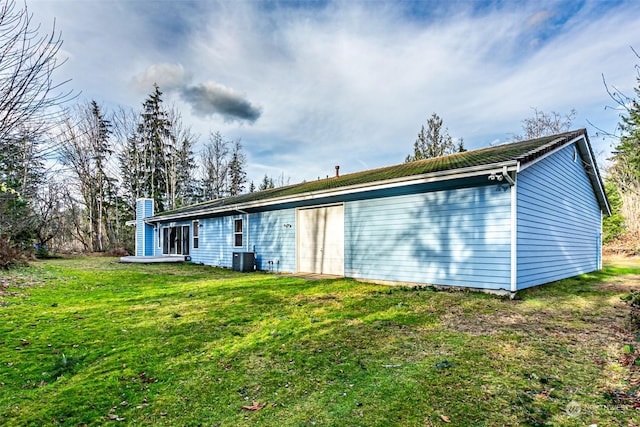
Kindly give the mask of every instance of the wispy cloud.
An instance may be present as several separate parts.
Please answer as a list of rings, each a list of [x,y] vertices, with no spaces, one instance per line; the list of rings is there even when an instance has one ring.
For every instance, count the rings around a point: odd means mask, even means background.
[[[637,61],[628,46],[640,47],[640,3],[634,0],[617,2],[548,0],[521,3],[485,1],[425,2],[368,1],[334,0],[315,2],[196,1],[183,3],[112,0],[108,2],[29,0],[30,7],[46,25],[55,15],[71,59],[64,67],[65,76],[87,96],[138,107],[154,81],[166,92],[166,100],[182,107],[183,119],[200,135],[219,130],[230,139],[241,138],[249,154],[249,175],[254,164],[259,179],[269,167],[281,170],[295,181],[331,174],[336,163],[346,172],[401,162],[409,152],[420,128],[433,111],[441,116],[453,137],[463,137],[467,148],[478,148],[494,141],[503,142],[520,130],[521,121],[531,115],[531,108],[564,113],[576,108],[575,127],[588,127],[587,119],[609,130],[619,119],[615,112],[603,109],[609,102],[600,77],[630,94],[636,85],[634,65]]]
[[[137,90],[142,92],[149,91],[152,85],[157,84],[163,90],[179,90],[187,85],[191,81],[192,77],[190,73],[186,72],[184,68],[181,64],[167,63],[160,63],[149,66],[141,75],[134,76],[133,81],[133,85]]]

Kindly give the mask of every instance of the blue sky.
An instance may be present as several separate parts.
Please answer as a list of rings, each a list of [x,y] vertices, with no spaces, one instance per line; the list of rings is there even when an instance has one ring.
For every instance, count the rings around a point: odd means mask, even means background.
[[[639,62],[629,47],[640,49],[640,1],[372,1],[211,1],[27,0],[35,19],[48,29],[54,20],[64,39],[62,58],[69,58],[58,74],[59,80],[70,79],[69,87],[109,109],[119,106],[139,108],[156,81],[165,94],[165,101],[181,110],[184,122],[205,141],[210,131],[219,131],[229,139],[240,138],[248,154],[248,176],[258,183],[264,174],[289,177],[292,183],[331,175],[338,164],[343,174],[402,162],[410,151],[420,128],[434,111],[441,117],[453,138],[463,138],[470,150],[509,140],[520,131],[522,119],[533,115],[533,108],[565,114],[575,108],[574,128],[586,127],[602,164],[611,149],[611,142],[599,137],[587,121],[611,131],[619,120],[602,84],[603,73],[609,83],[630,94],[636,84],[634,65]]]

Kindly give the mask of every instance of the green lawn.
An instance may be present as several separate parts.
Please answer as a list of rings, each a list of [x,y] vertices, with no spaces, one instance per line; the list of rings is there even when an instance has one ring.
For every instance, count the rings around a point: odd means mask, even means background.
[[[609,267],[599,272],[525,291],[514,301],[484,294],[384,287],[347,280],[313,281],[267,274],[245,274],[196,265],[122,265],[109,257],[34,262],[31,267],[0,273],[0,425],[17,426],[65,425],[278,426],[487,426],[510,425],[624,426],[640,424],[640,410],[631,408],[640,382],[635,366],[635,339],[622,298],[634,286],[640,290],[640,262]]]

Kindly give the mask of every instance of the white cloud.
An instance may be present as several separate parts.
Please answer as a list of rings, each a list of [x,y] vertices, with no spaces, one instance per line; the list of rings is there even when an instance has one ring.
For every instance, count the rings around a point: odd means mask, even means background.
[[[114,0],[107,3],[39,0],[29,4],[32,9],[56,14],[71,58],[64,70],[87,96],[139,107],[144,95],[130,89],[132,79],[148,93],[153,79],[165,90],[166,100],[182,107],[184,120],[203,136],[217,129],[230,139],[241,138],[256,169],[256,181],[270,167],[292,177],[293,182],[333,173],[333,167],[340,163],[342,173],[401,162],[410,150],[418,130],[433,111],[441,116],[453,137],[463,137],[467,148],[485,146],[520,131],[521,120],[531,115],[531,107],[562,113],[577,109],[576,127],[587,126],[586,119],[610,129],[618,119],[616,112],[603,109],[609,102],[600,77],[604,73],[609,81],[629,93],[636,84],[633,66],[637,61],[627,46],[640,47],[640,5],[633,1],[614,6],[606,2],[531,2],[488,7],[481,12],[472,12],[474,3],[456,3],[456,8],[428,17],[409,14],[405,2],[365,2],[337,1],[318,6],[247,2],[198,2],[198,12],[174,20],[167,16],[163,26],[144,17],[144,7]],[[149,2],[157,19],[163,19],[163,2]]]
[[[135,89],[144,93],[149,92],[153,85],[156,84],[163,90],[175,90],[180,89],[187,85],[191,80],[192,76],[186,72],[184,68],[181,64],[167,63],[160,63],[149,66],[142,74],[133,77],[133,85]]]

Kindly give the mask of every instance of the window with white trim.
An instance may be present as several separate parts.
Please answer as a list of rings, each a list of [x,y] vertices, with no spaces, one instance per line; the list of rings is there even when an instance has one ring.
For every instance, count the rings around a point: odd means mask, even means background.
[[[243,245],[243,219],[239,218],[234,220],[234,247],[242,247]]]
[[[199,222],[198,220],[194,220],[193,222],[192,220],[192,239],[193,237],[192,248],[194,249],[198,249],[199,247]]]

